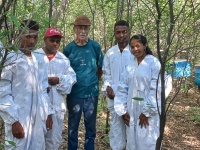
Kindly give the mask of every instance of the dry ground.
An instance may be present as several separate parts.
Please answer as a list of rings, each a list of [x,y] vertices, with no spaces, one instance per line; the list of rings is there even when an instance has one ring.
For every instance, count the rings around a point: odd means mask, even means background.
[[[187,95],[183,93],[179,93],[172,108],[172,109],[168,115],[162,149],[165,150],[200,150],[200,121],[196,121],[193,116],[195,116],[200,119],[200,98],[199,94],[196,89],[191,89],[188,93]],[[109,145],[108,134],[106,134],[106,108],[105,104],[103,107],[100,103],[99,110],[100,112],[98,113],[97,122],[97,136],[96,140],[95,145],[96,150],[110,150]],[[79,135],[79,150],[83,150],[84,138],[84,129],[83,120],[81,123]],[[61,147],[60,150],[65,150],[67,147],[67,120],[65,120],[65,123],[63,135],[63,142]],[[103,99],[101,99],[100,102],[101,103]]]
[[[200,97],[198,92],[194,89],[190,90],[186,96],[184,93],[179,93],[178,97],[176,99],[174,106],[168,115],[162,149],[165,150],[200,150],[200,121],[196,121],[194,117],[193,116],[200,120]],[[106,103],[102,97],[99,102],[99,112],[97,118],[97,137],[95,142],[95,146],[96,150],[110,150],[109,145],[108,134],[106,134]],[[66,150],[67,148],[67,119],[65,119],[65,123],[63,129],[63,141],[61,146],[59,150]],[[79,135],[79,150],[83,150],[84,138],[84,128],[83,121],[81,121]],[[4,138],[4,132],[5,131],[1,130],[1,139]],[[193,109],[195,108],[199,108],[197,110]],[[2,144],[2,139],[1,142]]]

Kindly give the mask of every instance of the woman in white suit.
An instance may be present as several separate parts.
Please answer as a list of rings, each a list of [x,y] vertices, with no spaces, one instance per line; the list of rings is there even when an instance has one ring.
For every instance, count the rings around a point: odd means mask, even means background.
[[[124,122],[127,126],[127,141],[126,150],[155,150],[156,141],[159,136],[159,121],[158,107],[160,110],[161,96],[161,90],[159,78],[159,74],[161,67],[159,60],[153,56],[151,51],[147,44],[147,40],[144,36],[139,34],[131,37],[130,41],[131,53],[135,56],[133,59],[124,69],[120,83],[118,87],[118,91],[115,97],[114,102],[114,106],[115,110],[118,115],[123,117]]]

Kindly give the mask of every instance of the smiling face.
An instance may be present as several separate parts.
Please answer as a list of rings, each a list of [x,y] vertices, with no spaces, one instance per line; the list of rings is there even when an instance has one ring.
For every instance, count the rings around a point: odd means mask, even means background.
[[[139,41],[141,40],[136,39],[132,39],[130,42],[131,51],[133,55],[138,59],[136,60],[141,60],[139,61],[143,60],[146,55],[145,48],[146,50],[147,45],[142,45],[144,44]]]
[[[55,54],[59,48],[60,44],[61,38],[60,36],[53,36],[51,37],[45,37],[44,39],[45,45],[44,49],[46,54]]]

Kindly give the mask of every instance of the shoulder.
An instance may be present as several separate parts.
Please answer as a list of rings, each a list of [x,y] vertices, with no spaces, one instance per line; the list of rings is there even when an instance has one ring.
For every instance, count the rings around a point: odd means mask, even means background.
[[[43,49],[41,48],[35,50],[31,53],[36,57],[37,60],[43,59],[46,55]]]
[[[116,51],[118,51],[118,47],[119,46],[115,45],[113,46],[106,51],[105,55],[109,57],[110,56],[114,54],[115,54]]]
[[[101,48],[100,44],[96,41],[89,39],[88,40],[88,45],[91,45],[96,48],[100,48],[101,50]]]
[[[161,67],[160,62],[158,58],[152,55],[147,55],[146,59],[147,58],[146,60],[149,65],[150,66],[160,68]]]
[[[74,40],[72,41],[65,46],[66,49],[71,47],[75,45],[75,44]]]
[[[42,48],[38,48],[40,49],[37,49],[32,52],[34,55],[41,54],[45,54],[44,50]]]
[[[55,55],[66,60],[68,60],[68,59],[64,54],[59,51],[57,51],[57,55]]]
[[[7,62],[12,61],[16,61],[23,57],[24,54],[20,52],[20,50],[17,51],[19,52],[15,52],[13,51],[9,52],[6,58],[6,61],[9,61]]]
[[[76,45],[74,41],[75,40],[72,41],[66,45],[64,49],[64,53],[70,51],[72,49],[74,49],[72,48],[76,46]]]
[[[68,65],[70,61],[69,60],[64,54],[59,51],[58,50],[54,60],[57,62],[59,62],[59,64],[64,65],[68,64],[66,65]],[[61,60],[63,61],[60,61]]]

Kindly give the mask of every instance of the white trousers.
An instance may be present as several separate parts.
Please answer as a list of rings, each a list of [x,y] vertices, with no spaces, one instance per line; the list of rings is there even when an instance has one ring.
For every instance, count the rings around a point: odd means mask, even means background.
[[[62,142],[62,132],[63,128],[64,114],[66,113],[62,112],[55,112],[55,114],[52,114],[53,125],[52,129],[48,131],[45,137],[46,141],[46,150],[58,150],[58,149],[60,146]]]
[[[126,127],[122,118],[118,115],[117,114],[114,109],[114,100],[112,100],[108,99],[108,108],[110,112],[111,116],[110,125],[110,132],[109,134],[110,146],[112,150],[121,150],[125,149],[126,143]]]

